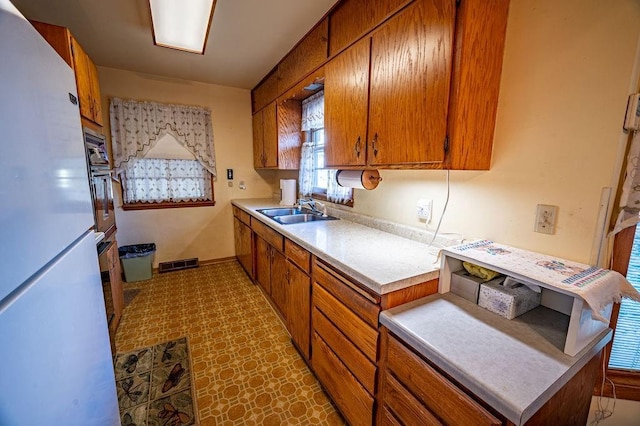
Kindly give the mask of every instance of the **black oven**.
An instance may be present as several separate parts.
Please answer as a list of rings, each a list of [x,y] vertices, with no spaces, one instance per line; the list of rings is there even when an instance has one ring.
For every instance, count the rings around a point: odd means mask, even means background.
[[[89,179],[94,213],[95,227],[97,232],[103,232],[107,233],[111,228],[115,226],[115,217],[112,187],[112,174],[109,163],[104,136],[87,128],[83,128],[85,146],[86,150],[89,173]]]

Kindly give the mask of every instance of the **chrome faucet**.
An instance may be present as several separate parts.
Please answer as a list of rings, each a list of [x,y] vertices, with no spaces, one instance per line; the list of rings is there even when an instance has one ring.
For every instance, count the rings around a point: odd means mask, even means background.
[[[298,204],[300,209],[306,204],[312,212],[317,214],[321,214],[323,217],[327,217],[327,212],[326,205],[311,198],[307,200],[302,198],[298,200]],[[319,206],[323,211],[319,210],[317,206]]]

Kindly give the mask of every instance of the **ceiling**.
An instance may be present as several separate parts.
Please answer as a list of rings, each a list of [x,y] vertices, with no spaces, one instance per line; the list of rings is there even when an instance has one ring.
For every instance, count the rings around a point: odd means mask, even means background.
[[[204,56],[156,46],[153,41],[148,0],[10,0],[29,19],[67,27],[96,64],[100,66],[248,89],[252,89],[336,2],[336,0],[217,0]]]

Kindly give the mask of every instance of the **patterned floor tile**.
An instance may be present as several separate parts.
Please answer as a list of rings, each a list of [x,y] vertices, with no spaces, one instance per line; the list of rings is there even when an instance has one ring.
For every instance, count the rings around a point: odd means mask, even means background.
[[[308,425],[343,425],[344,422],[292,344],[290,338],[279,319],[260,291],[248,278],[237,262],[229,262],[155,276],[149,281],[125,284],[126,288],[139,288],[140,292],[125,310],[116,337],[116,350],[130,355],[134,349],[154,346],[154,360],[163,363],[161,354],[168,353],[164,362],[171,369],[165,372],[166,378],[179,362],[180,344],[166,352],[159,343],[188,336],[191,359],[191,375],[186,372],[180,377],[193,377],[194,397],[200,425]],[[172,393],[149,408],[149,419],[164,420],[157,424],[176,424],[194,414],[181,411],[184,395],[177,390],[183,386],[179,384]]]

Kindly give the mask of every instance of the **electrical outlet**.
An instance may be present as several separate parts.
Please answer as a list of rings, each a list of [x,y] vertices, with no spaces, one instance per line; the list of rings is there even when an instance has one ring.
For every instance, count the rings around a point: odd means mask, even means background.
[[[557,211],[557,206],[549,205],[538,204],[537,207],[536,217],[534,231],[537,232],[547,234],[555,234],[555,226]]]
[[[425,219],[428,224],[430,221],[432,216],[433,200],[421,199],[417,201],[417,216],[422,219]]]

